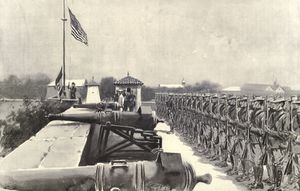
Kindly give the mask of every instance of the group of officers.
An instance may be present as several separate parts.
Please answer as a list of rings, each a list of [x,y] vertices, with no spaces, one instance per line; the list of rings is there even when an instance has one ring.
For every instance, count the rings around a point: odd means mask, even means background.
[[[157,115],[162,118],[170,125],[171,129],[182,134],[188,141],[195,144],[198,151],[221,167],[228,167],[227,174],[236,176],[236,180],[240,182],[249,181],[248,185],[249,189],[266,189],[269,184],[268,191],[293,190],[300,190],[300,102],[294,97],[289,98],[252,96],[243,96],[208,94],[196,94],[198,95],[187,94],[157,93],[155,98],[157,109]]]

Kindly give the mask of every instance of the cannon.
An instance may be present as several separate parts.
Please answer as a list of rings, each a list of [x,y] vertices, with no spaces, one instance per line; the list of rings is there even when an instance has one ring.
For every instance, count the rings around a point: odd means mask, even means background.
[[[114,111],[106,110],[104,111],[95,112],[83,113],[61,114],[49,114],[48,116],[49,120],[65,120],[81,122],[90,123],[105,124],[106,122],[110,122],[111,124],[118,125],[122,125],[129,126],[144,130],[153,130],[157,124],[160,121],[156,116],[154,112],[150,114],[149,113],[145,114],[136,112],[128,112]]]
[[[124,160],[117,160],[106,163],[98,163],[92,166],[82,166],[74,168],[31,169],[6,171],[0,171],[0,186],[6,189],[29,190],[51,191],[53,190],[57,191],[90,190],[113,191],[139,191],[170,190],[191,191],[199,181],[210,185],[212,179],[210,174],[206,174],[202,176],[197,176],[191,165],[181,159],[181,155],[177,153],[168,153],[162,152],[158,154],[157,160],[151,161],[128,162]]]
[[[99,111],[103,111],[107,109],[116,110],[120,107],[119,106],[118,103],[114,102],[101,102],[97,103],[93,103],[79,104],[74,104],[73,107],[76,108],[82,108],[93,109]]]

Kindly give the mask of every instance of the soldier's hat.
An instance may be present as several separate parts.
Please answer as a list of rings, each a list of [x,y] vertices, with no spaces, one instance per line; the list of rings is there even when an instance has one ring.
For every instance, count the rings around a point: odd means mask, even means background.
[[[213,98],[218,98],[218,95],[217,94],[213,94],[212,97]]]
[[[238,98],[237,97],[233,95],[232,95],[227,99],[230,100]]]
[[[298,96],[294,96],[292,97],[291,98],[291,103],[294,104],[300,104],[300,101]]]
[[[281,103],[287,101],[283,98],[276,98],[278,99],[274,99],[272,102],[276,104],[279,103]]]
[[[262,96],[258,96],[254,98],[253,101],[264,101],[265,100]]]
[[[239,99],[241,101],[247,101],[248,99],[248,97],[244,96]]]
[[[291,104],[295,104],[300,105],[300,100],[295,100],[291,102],[293,103]]]
[[[223,96],[222,94],[220,98],[222,99],[226,99],[227,98],[226,94],[223,94]]]
[[[200,97],[202,99],[206,97],[205,94],[201,94]]]
[[[276,98],[278,99],[274,99],[273,101],[270,101],[275,104],[285,103],[283,102],[287,101],[283,98]]]

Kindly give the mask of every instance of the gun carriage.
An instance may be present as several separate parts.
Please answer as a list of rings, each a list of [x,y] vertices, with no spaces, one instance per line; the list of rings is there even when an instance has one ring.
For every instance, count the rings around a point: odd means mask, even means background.
[[[209,184],[211,181],[211,177],[208,173],[202,176],[197,176],[191,165],[181,159],[181,155],[177,153],[167,153],[162,151],[162,139],[156,132],[154,128],[158,122],[161,122],[152,111],[143,113],[141,108],[138,112],[120,112],[107,107],[109,103],[101,103],[97,104],[86,104],[76,105],[72,111],[59,114],[51,114],[48,116],[50,123],[58,123],[63,126],[71,126],[75,124],[90,124],[90,130],[85,144],[81,154],[78,166],[72,167],[40,168],[18,169],[12,169],[0,170],[0,186],[6,189],[25,190],[93,190],[114,191],[118,190],[131,191],[145,190],[145,191],[166,189],[170,190],[173,189],[186,191],[192,190],[197,183],[201,182]]]

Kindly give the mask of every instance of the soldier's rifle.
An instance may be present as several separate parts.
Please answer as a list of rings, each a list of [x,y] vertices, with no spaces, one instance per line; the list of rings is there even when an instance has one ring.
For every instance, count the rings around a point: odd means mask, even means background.
[[[200,105],[199,103],[200,107],[200,111],[199,115],[200,119],[199,126],[200,124],[200,136],[203,136],[204,132],[203,122],[204,118],[203,113],[203,104],[204,100],[202,94],[200,97]]]
[[[291,97],[290,104],[290,118],[289,129],[290,135],[288,139],[288,144],[286,150],[286,155],[288,155],[288,161],[286,165],[284,173],[285,175],[290,174],[292,173],[293,163],[293,150],[292,145],[293,147],[293,142],[294,142],[297,136],[296,135],[293,131],[293,100]],[[297,117],[297,114],[296,115]]]
[[[266,124],[264,129],[264,133],[271,137],[276,138],[274,139],[279,139],[283,141],[287,141],[289,138],[294,137],[294,134],[290,131],[286,132],[288,131],[281,132],[279,131],[275,131],[270,128],[269,121],[269,117],[270,117],[268,106],[268,102],[266,102],[266,116],[267,114],[266,120],[267,118]],[[291,124],[289,124],[289,127],[291,127]],[[290,110],[292,109],[291,107]],[[292,116],[292,113],[291,114]]]
[[[228,149],[229,139],[229,129],[228,124],[229,120],[228,122],[229,114],[228,116],[229,112],[228,105],[228,100],[226,96],[225,101],[225,109],[226,111],[225,116],[226,114],[225,123],[225,147],[226,151]]]
[[[220,135],[221,122],[221,118],[220,105],[220,99],[218,95],[217,102],[217,139],[219,143],[220,137],[219,138]]]
[[[216,128],[218,129],[220,128],[218,128],[220,124],[219,121],[220,123],[219,110],[218,112],[219,106],[219,97],[217,97],[217,103],[212,103],[211,98],[210,99],[210,114],[209,114],[206,116],[210,119],[211,125],[210,124],[212,135],[213,135],[215,122],[216,122],[218,127]],[[219,130],[217,133],[217,139],[220,137],[218,137],[219,135]],[[213,139],[213,137],[212,138],[212,144],[216,144],[215,143]],[[216,109],[217,107],[216,111],[213,109],[213,105]]]
[[[236,97],[235,100],[235,121],[232,121],[234,122],[232,123],[236,125],[233,125],[234,131],[237,135],[237,128],[236,130],[237,126],[235,123],[239,123],[238,110],[238,97]]]
[[[250,123],[250,102],[248,97],[247,100],[247,123],[242,123],[238,120],[238,116],[236,121],[230,121],[229,123],[237,128],[242,129],[240,130],[248,132],[245,134],[247,135],[246,137],[246,141],[249,141],[250,139],[250,133],[252,133],[260,136],[261,134],[262,136],[262,133],[260,129],[258,128],[252,127]],[[236,106],[236,117],[238,113]],[[236,103],[238,102],[237,100]]]
[[[247,97],[247,108],[246,113],[247,117],[246,121],[247,121],[246,127],[247,126],[246,132],[247,130],[246,135],[246,145],[249,144],[250,138],[251,125],[250,122],[250,106],[249,97]]]
[[[212,144],[212,139],[213,141],[212,137],[213,127],[212,128],[214,118],[213,120],[212,115],[213,117],[212,113],[213,115],[212,108],[212,97],[213,96],[209,95],[209,116],[210,118],[209,123],[209,127],[211,131],[210,132],[210,137],[209,137]]]
[[[250,132],[251,128],[250,123],[250,104],[249,97],[247,97],[247,121],[249,125],[248,128],[249,126],[247,133],[247,141],[251,140],[250,139]]]
[[[229,123],[231,126],[233,127],[231,127],[234,133],[236,133],[236,128],[240,123],[238,121],[238,109],[237,105],[238,99],[236,96],[235,101],[235,106],[234,106],[235,108],[234,113],[235,111],[234,115],[234,119],[232,120],[229,115],[229,109],[227,115],[228,115],[227,122],[228,126],[227,131],[228,129],[228,137],[229,135],[230,130]]]
[[[261,128],[251,127],[250,132],[259,136],[265,136],[266,139],[266,136],[269,136],[274,138],[281,139],[284,137],[288,138],[287,137],[287,133],[285,132],[280,132],[274,131],[269,128],[269,107],[267,99],[269,99],[266,97],[265,105],[266,115],[265,124],[263,130],[259,129]],[[234,125],[238,128],[240,128],[246,130],[250,127],[248,126],[250,125],[246,124],[239,123],[235,121],[231,122],[233,121],[229,122]]]

